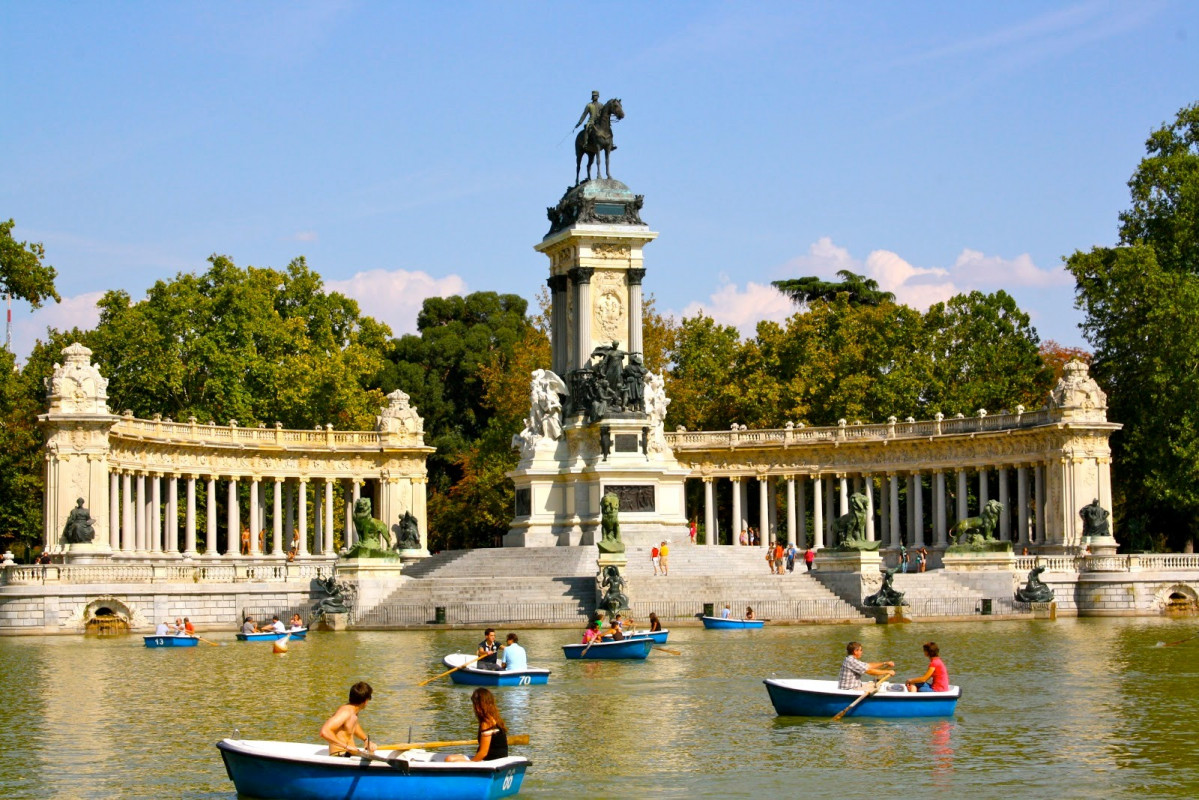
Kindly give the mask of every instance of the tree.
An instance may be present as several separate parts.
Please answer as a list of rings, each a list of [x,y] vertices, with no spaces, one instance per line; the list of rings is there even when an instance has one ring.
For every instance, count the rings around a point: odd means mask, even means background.
[[[881,291],[877,282],[847,270],[841,270],[836,273],[842,280],[838,282],[826,282],[816,276],[811,276],[802,278],[773,281],[772,285],[781,292],[789,296],[797,305],[804,306],[818,300],[833,301],[839,294],[846,294],[850,306],[869,305],[879,305],[883,303],[894,303],[895,297],[894,293]]]
[[[0,294],[9,294],[14,297],[28,301],[35,309],[40,307],[44,301],[52,298],[56,303],[61,300],[55,288],[54,282],[57,275],[55,268],[43,263],[45,252],[42,243],[17,242],[10,234],[15,224],[13,219],[0,223]]]
[[[693,430],[728,428],[732,422],[741,422],[735,372],[742,350],[740,335],[735,327],[718,325],[713,319],[702,314],[696,317],[684,319],[678,330],[674,349],[671,355],[672,366],[665,378],[666,393],[671,399],[667,417],[669,425],[682,425]]]
[[[1147,244],[1153,247],[1157,262],[1162,269],[1199,273],[1199,103],[1180,109],[1173,123],[1154,131],[1146,142],[1147,157],[1142,160],[1129,182],[1133,207],[1119,215],[1121,244]]]
[[[1072,360],[1079,360],[1090,365],[1093,355],[1086,349],[1066,346],[1053,340],[1047,340],[1040,346],[1040,355],[1042,360],[1052,372],[1052,382],[1055,386],[1064,373],[1064,366]]]
[[[14,355],[0,347],[0,549],[12,549],[20,559],[28,561],[30,549],[42,540],[43,456],[43,438],[37,427],[37,416],[43,409],[28,375],[15,371]]]

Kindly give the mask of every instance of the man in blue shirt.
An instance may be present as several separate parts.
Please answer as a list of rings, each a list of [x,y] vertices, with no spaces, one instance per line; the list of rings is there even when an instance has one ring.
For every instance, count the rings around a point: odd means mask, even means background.
[[[506,643],[503,653],[503,662],[507,671],[521,671],[528,669],[527,660],[527,654],[523,647],[518,644],[518,636],[514,633],[509,633],[506,638]]]

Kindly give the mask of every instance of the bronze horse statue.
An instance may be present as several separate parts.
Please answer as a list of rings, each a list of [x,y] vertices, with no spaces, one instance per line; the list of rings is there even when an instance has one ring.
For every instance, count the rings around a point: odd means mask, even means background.
[[[603,105],[598,116],[594,123],[578,133],[575,140],[576,166],[576,185],[578,185],[583,153],[587,153],[587,180],[591,179],[592,163],[596,164],[596,179],[600,177],[598,159],[600,152],[604,154],[604,164],[608,179],[611,179],[610,168],[610,151],[614,149],[610,118],[614,116],[619,120],[625,117],[619,98],[612,98]]]

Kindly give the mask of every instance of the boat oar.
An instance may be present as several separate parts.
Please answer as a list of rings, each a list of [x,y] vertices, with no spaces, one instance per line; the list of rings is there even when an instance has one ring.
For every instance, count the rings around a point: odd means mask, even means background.
[[[874,687],[864,692],[847,707],[833,717],[831,721],[839,721],[850,711],[868,697],[878,692],[882,688],[883,680],[875,681]]]
[[[1175,646],[1197,638],[1199,638],[1199,634],[1198,634],[1179,640],[1173,642],[1167,643],[1158,642],[1156,646],[1159,647],[1166,647]]]
[[[219,643],[197,636],[194,634],[187,634],[197,639],[202,642],[203,642],[212,646],[220,646],[224,643]]]
[[[592,638],[590,642],[589,641],[580,655],[580,658],[586,654],[592,646],[603,638],[603,634],[598,632],[596,636]]]
[[[428,679],[417,684],[418,687],[424,686],[431,682],[454,672],[478,661],[485,656],[478,656],[452,669]]]
[[[478,741],[476,738],[466,740],[452,740],[414,743],[410,742],[379,746],[376,750],[401,751],[416,749],[427,749],[475,745]],[[508,745],[527,745],[530,741],[529,735],[508,736]]]
[[[662,651],[674,655],[682,655],[681,651],[674,650],[659,646],[654,646],[654,650]]]

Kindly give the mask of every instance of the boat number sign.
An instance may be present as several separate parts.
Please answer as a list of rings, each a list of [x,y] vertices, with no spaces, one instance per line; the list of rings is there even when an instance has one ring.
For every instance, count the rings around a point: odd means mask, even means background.
[[[531,682],[531,677],[527,675],[522,675],[519,679],[519,685],[529,685]]]
[[[157,646],[163,646],[165,643],[163,639],[161,638],[156,638],[154,641]]]
[[[511,787],[514,779],[515,769],[511,769],[506,772],[502,786],[502,790],[507,792]]]

